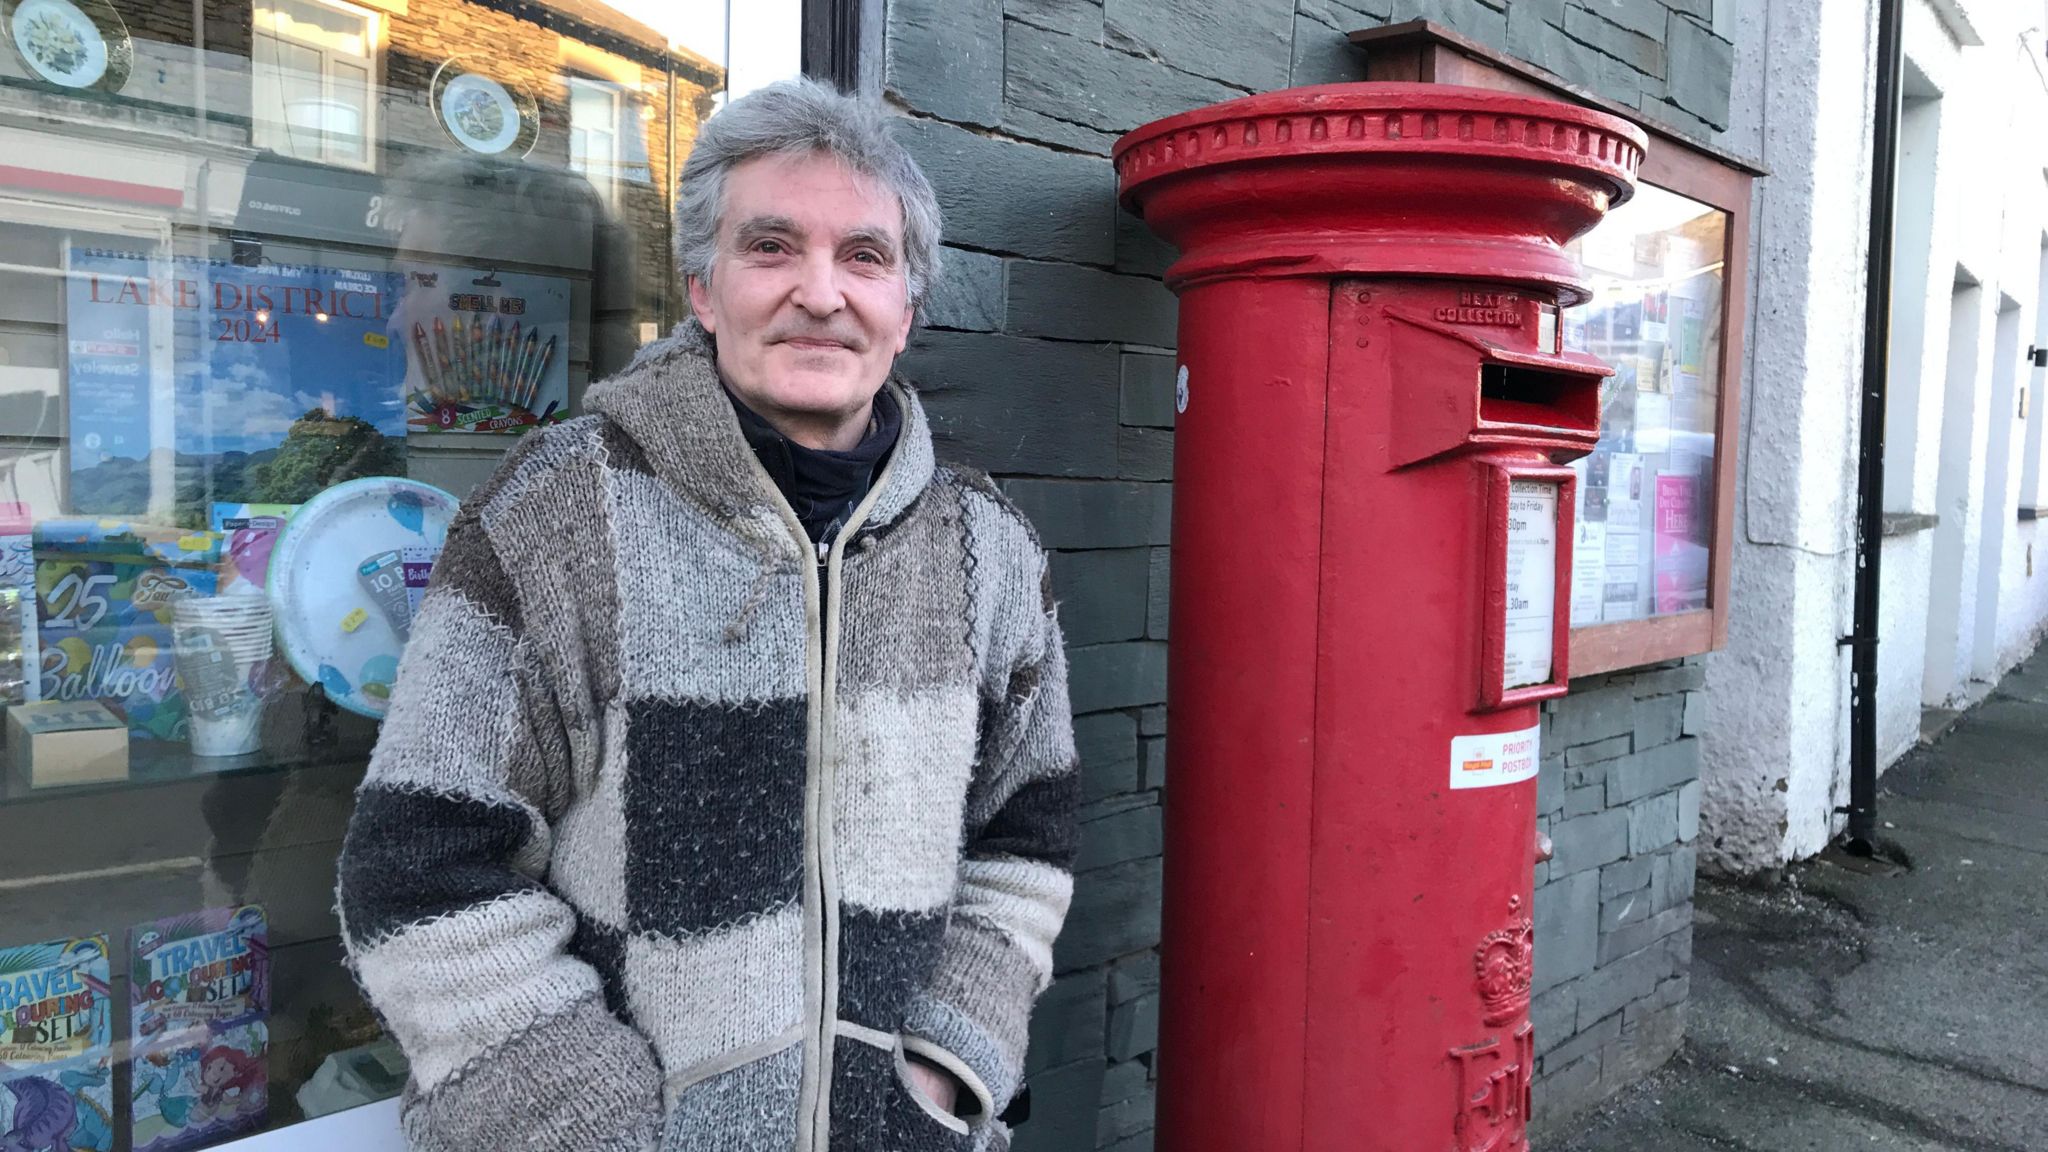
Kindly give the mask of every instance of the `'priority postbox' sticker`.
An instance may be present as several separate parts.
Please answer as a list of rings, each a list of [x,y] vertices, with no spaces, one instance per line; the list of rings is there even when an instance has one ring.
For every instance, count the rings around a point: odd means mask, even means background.
[[[1189,371],[1185,365],[1181,365],[1178,370],[1176,382],[1175,403],[1177,414],[1186,414],[1189,402]]]
[[[1540,725],[1517,731],[1459,736],[1451,740],[1450,785],[1452,789],[1484,788],[1518,783],[1537,777],[1540,761]]]

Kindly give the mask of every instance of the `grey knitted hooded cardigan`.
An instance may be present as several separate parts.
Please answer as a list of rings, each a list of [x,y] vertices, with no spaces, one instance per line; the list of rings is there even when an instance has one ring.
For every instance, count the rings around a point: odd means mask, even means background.
[[[1069,904],[1078,789],[1062,647],[1042,554],[1027,523],[980,474],[934,462],[927,419],[913,391],[891,382],[905,419],[894,455],[840,537],[821,558],[745,443],[710,362],[683,345],[665,341],[588,395],[589,415],[528,438],[462,507],[419,614],[341,856],[339,902],[349,960],[365,993],[412,1062],[402,1114],[411,1146],[431,1152],[793,1152],[974,1152],[1008,1146],[998,1114],[1019,1086],[1030,1005],[1051,979],[1052,946]],[[968,1087],[966,1117],[943,1114],[905,1083],[906,1054],[942,1065]]]

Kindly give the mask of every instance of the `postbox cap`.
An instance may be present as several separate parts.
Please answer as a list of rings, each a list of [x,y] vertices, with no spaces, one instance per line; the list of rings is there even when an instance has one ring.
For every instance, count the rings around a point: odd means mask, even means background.
[[[1579,270],[1563,247],[1632,195],[1648,138],[1639,128],[1615,116],[1549,99],[1460,86],[1411,83],[1355,83],[1291,89],[1228,101],[1149,123],[1124,136],[1112,151],[1122,202],[1184,253],[1167,277],[1176,288],[1215,277],[1290,275],[1450,276],[1529,283],[1555,289],[1567,302],[1585,298]]]

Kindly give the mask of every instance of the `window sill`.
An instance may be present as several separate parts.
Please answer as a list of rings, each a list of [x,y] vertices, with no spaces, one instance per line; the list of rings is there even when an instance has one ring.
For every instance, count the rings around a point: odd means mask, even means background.
[[[1882,534],[1884,538],[1902,537],[1933,529],[1939,525],[1939,516],[1928,513],[1884,513],[1882,519],[1883,523]],[[2026,510],[2022,508],[2022,519],[2026,518]]]
[[[406,1142],[399,1123],[399,1099],[393,1098],[287,1126],[220,1146],[215,1152],[405,1152]]]

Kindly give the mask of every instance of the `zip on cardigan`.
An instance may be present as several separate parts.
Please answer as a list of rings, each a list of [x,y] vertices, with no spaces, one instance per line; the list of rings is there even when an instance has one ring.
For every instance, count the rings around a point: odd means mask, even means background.
[[[806,957],[813,955],[809,942],[815,929],[818,944],[816,969],[806,973],[805,1049],[815,1047],[815,1057],[804,1060],[795,1152],[829,1152],[832,1069],[838,1018],[838,931],[837,886],[832,867],[832,782],[836,736],[833,714],[835,707],[841,583],[845,548],[865,523],[893,472],[900,454],[892,453],[866,494],[831,541],[812,542],[792,506],[751,451],[745,456],[769,492],[799,548],[817,557],[816,565],[806,565],[807,689],[808,693],[805,838],[806,903],[817,910],[805,914]]]

